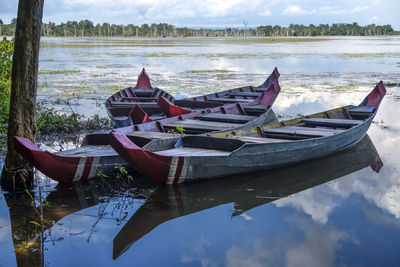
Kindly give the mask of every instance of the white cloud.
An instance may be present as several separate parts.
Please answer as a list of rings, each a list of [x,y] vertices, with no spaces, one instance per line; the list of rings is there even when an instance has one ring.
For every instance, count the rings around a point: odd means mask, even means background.
[[[261,16],[266,17],[271,16],[272,12],[268,9],[258,14]]]
[[[248,215],[249,214],[244,213],[239,216],[243,217],[246,221],[249,221],[253,220],[253,217]]]
[[[334,266],[335,252],[340,249],[340,242],[349,238],[347,234],[332,228],[309,223],[303,219],[297,219],[297,223],[304,232],[306,237],[303,243],[296,244],[287,250],[286,256],[287,258],[287,266],[308,266],[312,267],[315,266]]]
[[[371,8],[368,6],[358,6],[351,9],[337,9],[337,7],[324,6],[320,8],[320,14],[340,15],[359,13],[363,11],[369,10]]]
[[[284,11],[283,9],[282,15],[303,15],[316,13],[316,9],[313,9],[309,11],[302,8],[296,5],[289,5]]]

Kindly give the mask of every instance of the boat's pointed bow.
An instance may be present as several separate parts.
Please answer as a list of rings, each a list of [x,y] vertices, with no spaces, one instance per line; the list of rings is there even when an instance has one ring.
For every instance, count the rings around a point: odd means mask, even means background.
[[[167,184],[170,170],[170,166],[172,161],[172,157],[166,156],[162,156],[154,153],[146,149],[140,147],[135,144],[125,135],[121,133],[115,132],[111,132],[111,145],[118,154],[139,171],[144,175],[154,181],[163,184]]]
[[[134,125],[139,124],[150,122],[152,121],[148,115],[139,105],[135,105],[133,109],[130,111],[129,116],[131,118],[132,122]]]
[[[386,93],[386,90],[382,81],[380,81],[375,87],[368,95],[364,100],[361,104],[370,107],[378,107],[379,105]]]
[[[14,148],[24,159],[30,163],[30,164],[35,165],[37,157],[39,157],[45,152],[40,149],[34,144],[29,139],[16,136],[15,136],[13,141],[14,147]]]
[[[192,112],[191,110],[188,110],[177,106],[173,104],[167,99],[164,97],[162,96],[158,98],[157,104],[161,110],[163,112],[169,117],[179,116],[185,114]]]
[[[136,88],[148,89],[152,89],[152,88],[151,84],[150,79],[145,69],[144,67],[139,75],[137,83],[135,87]]]
[[[49,152],[40,149],[27,138],[18,137],[14,137],[14,147],[17,152],[27,161],[33,166],[41,172],[47,176],[57,181],[64,182],[69,182],[73,181],[76,176],[76,171],[79,164],[79,159],[77,158],[69,157],[69,158],[57,156]]]
[[[270,75],[264,82],[264,83],[257,87],[268,87],[276,81],[278,81],[278,80],[280,76],[280,74],[277,67],[275,67],[273,71]]]
[[[261,96],[260,95],[256,101],[257,101],[259,105],[270,106],[275,102],[275,100],[279,94],[280,92],[280,87],[278,81],[275,81],[275,82],[271,84],[267,90],[263,92]]]
[[[277,67],[275,67],[273,71],[273,73],[276,77],[277,78],[281,77],[280,76],[280,74]]]

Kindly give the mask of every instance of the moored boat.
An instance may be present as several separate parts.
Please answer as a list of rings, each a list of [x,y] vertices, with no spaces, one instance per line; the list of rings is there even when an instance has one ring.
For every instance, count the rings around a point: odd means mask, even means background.
[[[164,97],[170,101],[174,100],[173,96],[166,92],[156,87],[152,86],[148,75],[144,67],[138,77],[137,84],[133,87],[126,88],[112,95],[106,100],[105,105],[107,112],[113,123],[117,127],[132,125],[132,121],[129,115],[133,107],[137,105],[141,107],[146,113],[157,118],[157,114],[160,112],[157,103],[158,97]]]
[[[187,133],[206,133],[222,131],[230,129],[246,129],[256,126],[277,121],[271,107],[280,91],[278,81],[279,73],[275,69],[263,86],[269,87],[259,87],[265,89],[258,97],[250,102],[224,104],[220,107],[198,111],[188,111],[171,103],[167,98],[160,96],[157,105],[162,107],[165,112],[175,116],[153,121],[140,105],[135,105],[131,113],[134,114],[133,119],[138,121],[137,125],[119,128],[117,129],[127,135],[137,144],[144,145],[154,139],[162,139],[179,138],[180,134],[175,131],[176,127],[182,125]],[[28,139],[19,137],[14,137],[14,146],[17,152],[21,155],[33,166],[47,176],[59,182],[70,182],[88,179],[96,177],[100,174],[106,174],[112,172],[117,164],[126,168],[130,166],[113,149],[110,144],[109,130],[99,133],[87,135],[80,147],[55,153],[41,150]],[[246,107],[252,112],[260,112],[259,116],[251,116],[247,114]]]
[[[370,166],[375,172],[379,172],[382,163],[374,145],[367,134],[359,143],[352,147],[324,157],[285,168],[250,174],[243,175],[205,182],[181,184],[174,186],[160,186],[134,214],[115,237],[113,241],[113,259],[117,258],[125,252],[136,242],[145,236],[157,239],[158,234],[152,231],[166,222],[171,222],[175,219],[229,203],[233,203],[233,212],[227,216],[232,217],[240,215],[254,208],[310,188],[336,179]]]
[[[199,180],[211,179],[275,168],[321,157],[355,144],[365,135],[373,119],[386,92],[383,82],[379,82],[358,106],[346,106],[274,124],[238,131],[229,131],[212,134],[208,136],[184,136],[178,140],[174,139],[158,141],[154,140],[142,147],[138,146],[123,134],[118,132],[111,132],[113,148],[128,162],[147,177],[161,184],[174,184]]]
[[[246,113],[250,115],[258,115],[266,111],[262,105],[258,105],[256,99],[263,95],[275,81],[277,81],[280,75],[276,67],[270,76],[260,85],[255,87],[248,86],[226,90],[201,96],[188,98],[180,100],[176,100],[169,94],[161,89],[152,87],[149,77],[144,68],[138,78],[137,86],[126,88],[114,94],[106,101],[105,105],[108,113],[114,124],[118,127],[140,124],[146,122],[155,121],[169,117],[186,114],[195,111],[203,111],[207,110],[213,112],[219,110],[218,107],[226,107],[228,103],[232,106],[239,105],[243,105],[247,107]],[[252,108],[247,106],[253,106]]]

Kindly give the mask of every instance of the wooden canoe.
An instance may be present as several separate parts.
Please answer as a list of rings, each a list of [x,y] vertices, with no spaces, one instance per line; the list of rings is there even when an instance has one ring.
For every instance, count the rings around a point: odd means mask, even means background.
[[[105,105],[107,112],[113,123],[117,127],[132,125],[132,121],[129,115],[133,107],[136,105],[140,106],[148,115],[157,117],[157,115],[160,111],[158,106],[157,101],[161,96],[173,102],[174,100],[173,96],[166,92],[156,87],[152,86],[148,75],[144,68],[139,75],[136,86],[126,88],[112,95],[106,100]]]
[[[161,184],[174,184],[199,180],[212,179],[246,173],[266,170],[296,163],[324,156],[352,145],[360,141],[367,131],[386,92],[383,82],[379,82],[359,106],[346,106],[270,125],[239,131],[229,131],[208,136],[185,136],[176,141],[175,139],[150,142],[143,147],[139,147],[122,133],[111,132],[111,143],[114,149],[130,164],[147,177]]]
[[[374,171],[379,172],[379,168],[382,164],[378,153],[369,137],[366,136],[356,145],[325,157],[302,163],[297,165],[265,172],[244,175],[206,182],[182,184],[170,187],[162,186],[149,196],[145,204],[138,209],[115,237],[113,243],[113,259],[117,258],[125,252],[129,247],[163,223],[185,216],[221,205],[230,203],[234,203],[234,210],[228,216],[237,216],[256,207],[336,179],[370,166]]]
[[[236,103],[224,104],[220,107],[199,111],[193,111],[180,115],[175,114],[181,112],[185,113],[186,109],[176,106],[163,96],[159,97],[158,104],[176,115],[156,121],[152,121],[146,112],[137,104],[133,110],[135,118],[144,122],[136,125],[119,128],[117,129],[130,137],[133,141],[140,145],[144,145],[154,139],[170,139],[179,138],[181,134],[173,133],[177,126],[182,126],[188,133],[207,133],[238,129],[248,129],[255,126],[276,122],[276,117],[271,108],[280,91],[278,81],[279,73],[275,69],[264,85],[258,88],[266,88],[253,102],[243,103]],[[72,182],[96,177],[100,174],[107,174],[115,170],[115,165],[120,165],[126,168],[130,166],[113,149],[110,144],[109,130],[99,133],[87,135],[80,147],[56,153],[51,153],[40,149],[28,139],[19,137],[14,137],[14,146],[17,152],[27,160],[31,165],[50,178],[60,182]],[[258,106],[260,114],[256,116],[247,115],[246,107],[253,108]],[[144,70],[139,77],[147,77]],[[139,132],[138,130],[147,132]]]
[[[137,86],[126,88],[114,94],[107,100],[105,104],[107,111],[115,126],[120,127],[141,124],[147,122],[156,121],[165,118],[172,117],[189,113],[193,111],[208,112],[226,112],[218,108],[226,107],[243,105],[248,110],[239,113],[246,113],[253,116],[261,114],[265,111],[265,107],[256,102],[274,82],[277,81],[280,75],[276,67],[270,76],[260,85],[256,87],[251,86],[247,86],[214,93],[202,96],[183,99],[184,100],[176,100],[169,94],[161,89],[152,87],[149,77],[144,68],[138,78]]]

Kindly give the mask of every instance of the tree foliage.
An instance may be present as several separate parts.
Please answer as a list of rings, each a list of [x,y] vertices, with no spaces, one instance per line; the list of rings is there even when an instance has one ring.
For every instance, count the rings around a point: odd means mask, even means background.
[[[259,26],[255,28],[247,28],[247,24],[242,28],[206,29],[192,29],[185,27],[177,28],[173,25],[165,23],[158,23],[135,25],[131,24],[125,25],[112,24],[108,23],[96,24],[86,19],[79,21],[68,21],[65,23],[58,24],[51,22],[42,24],[42,36],[49,36],[78,37],[190,37],[194,36],[199,37],[232,37],[255,36],[363,36],[390,35],[397,34],[390,25],[377,25],[373,24],[362,26],[355,22],[352,24],[325,24],[313,25],[291,24],[287,27],[276,25],[269,25]],[[11,36],[15,33],[15,25],[10,24],[8,25],[2,25],[2,33]]]
[[[282,27],[277,25],[273,26],[269,25],[256,27],[256,31],[260,32],[264,36],[366,36],[387,35],[391,35],[396,34],[391,26],[392,25],[378,25],[372,24],[364,26],[360,26],[355,22],[352,24],[334,24],[330,25],[326,24],[321,24],[317,26],[312,24],[307,26],[300,24],[292,24],[288,27]]]
[[[12,58],[14,46],[13,40],[8,40],[4,37],[2,41],[0,41],[0,101],[0,134],[5,134],[7,129],[8,117],[9,104],[10,96],[11,80]]]

